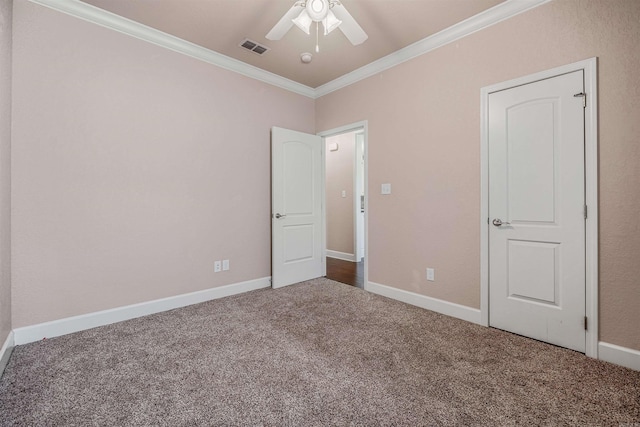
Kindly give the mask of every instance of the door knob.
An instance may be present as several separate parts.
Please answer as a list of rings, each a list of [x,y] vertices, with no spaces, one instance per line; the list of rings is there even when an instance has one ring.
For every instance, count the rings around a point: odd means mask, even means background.
[[[280,213],[276,213],[275,216],[276,219],[278,219],[286,217],[286,215],[281,215]]]
[[[512,224],[509,222],[504,222],[500,219],[496,218],[497,219],[493,219],[492,224],[493,222],[493,225],[498,227],[504,225],[508,225]]]

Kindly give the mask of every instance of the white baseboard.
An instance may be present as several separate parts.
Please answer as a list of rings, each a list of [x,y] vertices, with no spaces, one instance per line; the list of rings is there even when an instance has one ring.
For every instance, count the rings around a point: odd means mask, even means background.
[[[14,332],[10,331],[0,351],[0,377],[1,377],[7,364],[12,351],[15,344],[14,339]]]
[[[20,345],[40,340],[44,338],[50,338],[114,323],[139,317],[233,295],[271,286],[270,277],[262,278],[171,297],[131,305],[67,318],[14,329],[14,337],[15,345]]]
[[[369,281],[365,286],[365,290],[374,293],[397,300],[429,310],[478,324],[481,324],[481,314],[480,310],[454,303],[395,288]]]
[[[640,351],[604,342],[600,341],[598,344],[598,359],[626,367],[635,370],[640,371]]]
[[[332,258],[334,258],[347,261],[356,262],[356,258],[355,254],[352,254],[336,251],[326,249],[326,256]]]

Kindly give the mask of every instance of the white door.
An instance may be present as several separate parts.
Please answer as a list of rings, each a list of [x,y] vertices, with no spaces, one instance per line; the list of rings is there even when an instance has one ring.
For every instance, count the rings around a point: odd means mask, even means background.
[[[577,95],[583,92],[583,70],[489,94],[489,317],[491,326],[579,351],[585,352],[585,270],[584,119],[583,98]]]
[[[272,127],[272,286],[276,288],[323,276],[323,256],[322,185],[322,164],[321,137],[285,129]]]

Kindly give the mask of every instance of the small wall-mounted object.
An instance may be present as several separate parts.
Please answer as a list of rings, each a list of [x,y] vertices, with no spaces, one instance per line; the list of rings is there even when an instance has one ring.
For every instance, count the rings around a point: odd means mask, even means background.
[[[428,281],[435,281],[435,272],[434,268],[427,268],[426,271],[426,276]]]
[[[338,143],[330,143],[329,146],[329,150],[332,151],[338,151],[339,145],[338,147]]]
[[[386,195],[392,194],[391,193],[391,184],[389,183],[383,183],[385,184],[381,184],[381,194]]]

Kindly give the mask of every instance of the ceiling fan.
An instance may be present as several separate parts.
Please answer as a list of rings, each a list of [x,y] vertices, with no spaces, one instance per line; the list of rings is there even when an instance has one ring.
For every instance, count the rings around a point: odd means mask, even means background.
[[[294,4],[267,34],[266,38],[270,40],[280,40],[291,28],[294,24],[304,31],[306,34],[310,34],[310,29],[312,22],[318,23],[322,22],[324,29],[324,35],[328,34],[336,28],[339,28],[353,45],[359,45],[369,37],[342,4],[337,0],[304,0],[302,1],[296,1]]]

